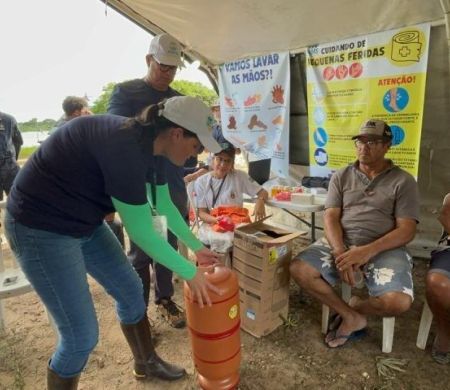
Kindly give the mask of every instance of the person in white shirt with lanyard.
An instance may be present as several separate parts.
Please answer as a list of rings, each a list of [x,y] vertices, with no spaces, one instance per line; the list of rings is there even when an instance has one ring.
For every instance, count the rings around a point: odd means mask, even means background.
[[[258,184],[249,177],[247,173],[234,169],[234,160],[236,151],[232,144],[227,142],[220,144],[223,150],[214,155],[213,164],[213,171],[197,179],[195,185],[196,204],[200,220],[204,222],[201,228],[205,229],[219,222],[220,218],[210,214],[212,210],[220,206],[230,206],[243,207],[243,195],[246,194],[252,197],[257,196],[253,214],[256,220],[260,220],[266,216],[265,207],[265,202],[268,197],[268,193]],[[200,238],[202,241],[202,236],[200,233]]]

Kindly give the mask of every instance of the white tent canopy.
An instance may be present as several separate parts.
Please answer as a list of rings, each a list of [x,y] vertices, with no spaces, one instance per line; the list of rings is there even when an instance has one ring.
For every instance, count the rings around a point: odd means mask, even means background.
[[[275,51],[286,51],[297,52],[310,45],[338,40],[425,22],[444,23],[444,7],[448,10],[449,0],[224,0],[102,0],[154,35],[165,31],[175,37],[183,46],[187,54],[202,61],[208,68],[228,61]]]
[[[285,51],[297,53],[312,45],[340,40],[427,22],[432,24],[430,47],[421,142],[418,183],[421,197],[421,218],[416,239],[418,248],[433,244],[440,233],[440,226],[435,217],[444,195],[450,190],[450,140],[448,133],[450,118],[449,70],[450,20],[450,0],[148,0],[101,0],[109,5],[152,34],[167,32],[173,36],[181,43],[188,58],[200,60],[204,69],[214,83],[217,75],[217,66],[226,62],[270,52]]]

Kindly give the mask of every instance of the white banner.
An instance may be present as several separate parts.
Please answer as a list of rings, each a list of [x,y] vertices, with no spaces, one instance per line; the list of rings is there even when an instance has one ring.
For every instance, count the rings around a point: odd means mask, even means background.
[[[289,122],[290,78],[289,53],[276,53],[225,63],[219,68],[219,84],[222,130],[225,138],[238,147],[249,152],[249,161],[255,161],[266,159],[271,159],[271,170],[281,177],[287,177],[289,166]]]

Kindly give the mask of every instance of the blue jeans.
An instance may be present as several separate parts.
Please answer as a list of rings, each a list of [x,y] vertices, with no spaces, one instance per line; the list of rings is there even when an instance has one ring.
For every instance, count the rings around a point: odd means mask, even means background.
[[[87,272],[115,299],[118,318],[123,324],[133,324],[139,322],[146,312],[141,281],[126,257],[118,241],[110,229],[105,223],[100,226],[88,237],[76,238],[27,227],[19,223],[7,212],[5,218],[5,235],[22,269],[55,321],[60,336],[56,350],[51,359],[50,368],[62,377],[72,377],[80,373],[86,364],[89,355],[97,343],[99,331],[95,310],[87,279]]]

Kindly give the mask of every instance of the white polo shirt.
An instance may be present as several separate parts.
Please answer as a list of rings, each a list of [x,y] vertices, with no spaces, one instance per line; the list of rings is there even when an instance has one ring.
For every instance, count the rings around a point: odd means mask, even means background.
[[[234,170],[223,179],[223,185],[222,183],[222,179],[217,179],[213,177],[211,172],[202,176],[195,181],[195,190],[196,204],[198,208],[206,208],[210,210],[215,207],[228,205],[243,206],[243,195],[246,194],[252,197],[254,197],[263,187],[250,178],[247,173],[239,170]],[[213,206],[213,199],[217,197],[215,204]]]

